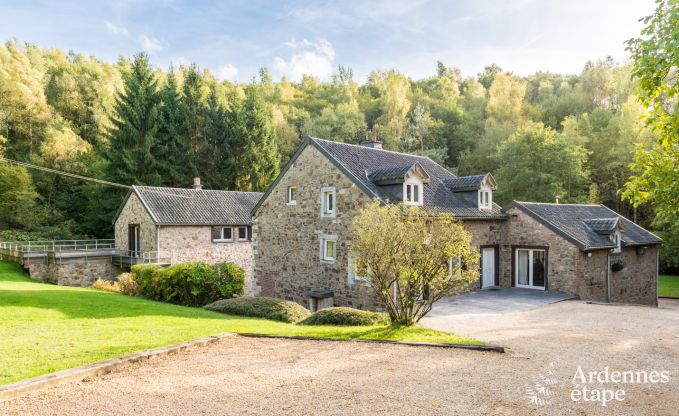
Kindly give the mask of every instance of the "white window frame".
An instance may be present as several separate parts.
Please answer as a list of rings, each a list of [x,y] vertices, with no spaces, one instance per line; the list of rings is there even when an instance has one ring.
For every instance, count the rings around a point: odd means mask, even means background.
[[[422,206],[424,197],[423,196],[423,182],[415,179],[410,179],[403,183],[403,202],[407,205],[411,205]],[[407,197],[410,195],[410,198]],[[417,189],[414,188],[417,187]]]
[[[547,260],[548,253],[546,249],[538,248],[515,248],[514,278],[515,287],[539,290],[546,290],[545,285],[548,280],[548,265]],[[534,278],[532,265],[534,262],[534,258],[535,252],[542,252],[545,264],[544,265],[544,279],[543,286],[537,286],[533,285]],[[528,274],[528,283],[524,285],[519,283],[519,252],[522,251],[528,252],[528,268],[527,270]]]
[[[492,197],[492,190],[488,187],[481,187],[478,192],[478,205],[479,209],[491,209],[493,204]]]
[[[287,205],[296,205],[297,199],[296,200],[297,192],[297,187],[295,186],[289,186],[288,188],[287,201]],[[294,199],[293,196],[293,192],[294,194]]]
[[[338,237],[335,235],[330,235],[324,234],[320,236],[320,261],[323,263],[335,263],[337,259],[337,245]],[[334,252],[332,257],[328,256],[328,242],[332,242],[334,245]]]
[[[348,274],[347,283],[350,285],[370,285],[370,279],[371,278],[357,275],[355,262],[353,256],[350,251],[347,255],[347,268]]]
[[[611,238],[612,242],[616,244],[616,247],[611,251],[615,254],[621,253],[622,251],[622,239],[619,230],[615,230],[611,235]]]
[[[321,217],[332,218],[336,217],[337,208],[336,187],[322,187],[321,190]],[[332,200],[332,209],[328,209],[328,197],[331,196]]]
[[[249,234],[248,231],[248,227],[246,226],[239,226],[241,227],[237,227],[238,231],[238,241],[248,241]],[[243,229],[245,230],[245,238],[241,238],[240,235],[240,230]]]
[[[219,227],[220,229],[220,238],[213,241],[217,242],[233,242],[234,240],[233,228],[231,227]],[[231,231],[231,237],[229,238],[225,238],[224,235],[224,230],[225,230],[228,229]]]

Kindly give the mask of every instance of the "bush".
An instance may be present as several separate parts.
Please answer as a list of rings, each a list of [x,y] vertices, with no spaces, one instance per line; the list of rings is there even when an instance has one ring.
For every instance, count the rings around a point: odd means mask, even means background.
[[[121,290],[120,289],[116,282],[101,279],[97,279],[92,285],[91,287],[95,289],[100,290],[112,292],[118,292]]]
[[[233,299],[220,300],[207,305],[203,308],[213,311],[231,315],[255,317],[291,323],[299,321],[310,315],[310,312],[305,308],[297,303],[280,299],[264,297],[242,297]]]
[[[360,310],[347,307],[332,307],[319,310],[300,322],[300,324],[307,325],[336,325],[359,326],[366,325],[387,324],[389,320],[386,314]]]
[[[228,299],[233,297],[242,295],[244,290],[245,276],[245,271],[237,265],[233,263],[223,263],[215,266],[217,274],[216,287],[213,289],[217,291],[222,295],[217,299]]]
[[[154,279],[155,272],[160,270],[162,266],[154,265],[135,265],[131,267],[131,273],[134,279],[138,283],[140,294],[150,299],[161,300],[159,291],[160,287]]]
[[[129,273],[123,273],[117,277],[117,282],[120,293],[130,296],[138,296],[140,293],[139,285],[133,276]]]
[[[200,262],[182,263],[164,268],[152,265],[137,265],[132,267],[132,273],[139,286],[140,293],[147,298],[162,301],[189,306],[201,306],[219,299],[230,298],[236,295],[242,295],[245,277],[243,269],[232,263],[228,263],[215,266]]]

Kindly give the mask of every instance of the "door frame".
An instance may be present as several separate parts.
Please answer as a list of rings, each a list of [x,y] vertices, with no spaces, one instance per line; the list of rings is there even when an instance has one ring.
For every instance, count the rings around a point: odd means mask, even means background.
[[[479,263],[479,288],[483,290],[483,278],[482,274],[483,268],[483,249],[490,248],[494,248],[494,286],[500,286],[500,280],[499,276],[500,266],[500,244],[494,244],[492,245],[479,245],[479,254],[480,258]]]
[[[545,278],[544,287],[528,287],[536,290],[549,290],[549,246],[529,245],[511,245],[511,287],[518,287],[516,281],[516,249],[540,250],[544,250],[545,256]],[[523,285],[521,288],[525,288]]]
[[[128,224],[128,251],[131,257],[139,257],[141,253],[141,235],[140,224]],[[135,247],[134,251],[131,242],[132,244],[133,238],[134,234]],[[133,231],[136,229],[136,232]]]

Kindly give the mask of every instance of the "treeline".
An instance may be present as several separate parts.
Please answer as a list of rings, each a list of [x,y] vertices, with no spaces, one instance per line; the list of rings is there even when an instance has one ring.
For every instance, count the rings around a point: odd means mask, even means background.
[[[620,198],[637,145],[654,141],[639,118],[645,110],[635,99],[628,65],[617,65],[610,59],[587,64],[579,75],[563,75],[541,72],[521,78],[492,65],[473,78],[439,62],[433,76],[415,81],[394,70],[374,71],[361,86],[353,78],[352,71],[341,66],[327,83],[307,75],[298,83],[283,79],[276,83],[264,67],[250,83],[236,84],[218,80],[208,71],[193,65],[163,70],[151,67],[143,54],[113,64],[78,54],[44,49],[14,41],[0,47],[0,144],[6,157],[129,185],[134,184],[189,187],[193,176],[200,176],[208,189],[264,190],[306,135],[357,144],[374,135],[384,141],[384,148],[427,155],[460,175],[493,172],[499,185],[497,201],[522,200],[604,203],[619,212],[647,223],[652,217],[651,207],[638,212]],[[114,188],[0,164],[0,227],[67,236],[111,236],[111,220],[125,193]]]

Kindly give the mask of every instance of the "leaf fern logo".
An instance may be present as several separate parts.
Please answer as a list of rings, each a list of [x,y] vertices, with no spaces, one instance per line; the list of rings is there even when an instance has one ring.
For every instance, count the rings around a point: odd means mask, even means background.
[[[532,380],[532,383],[525,386],[527,396],[532,404],[539,406],[545,406],[550,404],[552,398],[555,394],[552,389],[556,382],[553,371],[555,366],[552,361],[544,373],[542,373]]]

